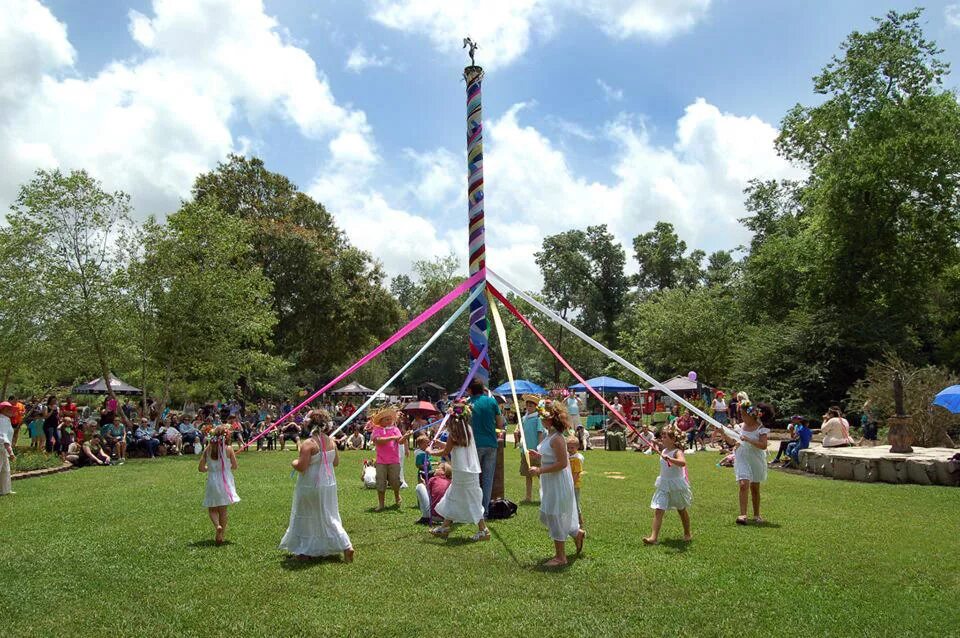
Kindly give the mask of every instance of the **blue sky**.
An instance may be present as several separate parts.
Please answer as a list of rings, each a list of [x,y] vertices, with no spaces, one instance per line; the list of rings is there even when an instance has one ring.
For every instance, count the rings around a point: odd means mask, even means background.
[[[793,103],[814,101],[810,81],[852,29],[869,29],[871,15],[912,8],[913,2],[776,2],[716,0],[609,0],[489,0],[481,4],[455,0],[346,0],[310,3],[292,0],[6,0],[0,12],[0,88],[10,88],[0,100],[0,159],[12,168],[0,181],[0,197],[11,202],[18,186],[38,167],[89,168],[109,187],[130,191],[140,217],[173,211],[195,176],[232,151],[255,153],[325,203],[356,244],[375,253],[390,273],[406,272],[414,259],[465,251],[464,94],[460,74],[467,59],[458,42],[468,33],[481,43],[476,61],[489,69],[483,90],[487,137],[487,208],[491,265],[530,287],[539,283],[532,257],[544,235],[606,221],[630,254],[630,240],[662,218],[674,223],[691,246],[712,250],[737,247],[747,236],[735,220],[743,214],[740,191],[749,177],[801,177],[802,172],[776,158],[770,145],[779,119]],[[944,47],[946,60],[960,65],[960,5],[927,3],[926,33]]]

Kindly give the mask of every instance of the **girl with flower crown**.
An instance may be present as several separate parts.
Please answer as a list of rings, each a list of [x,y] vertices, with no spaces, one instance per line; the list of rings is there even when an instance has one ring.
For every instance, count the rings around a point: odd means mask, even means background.
[[[300,560],[342,553],[345,562],[352,562],[354,555],[352,544],[342,524],[339,510],[336,479],[334,469],[339,465],[339,454],[334,440],[322,431],[330,419],[329,414],[322,410],[316,410],[311,415],[310,422],[313,426],[310,437],[300,445],[298,458],[292,461],[292,466],[298,473],[289,523],[288,527],[280,543],[280,548],[290,552]]]
[[[227,426],[219,426],[206,429],[208,441],[199,463],[199,471],[207,474],[206,490],[203,506],[208,508],[209,517],[216,530],[215,541],[218,546],[223,543],[227,525],[227,506],[240,501],[235,488],[233,473],[237,468],[237,461],[234,451],[228,441],[232,433]]]
[[[746,392],[739,392],[736,396],[742,423],[734,428],[739,435],[739,442],[727,437],[730,442],[736,444],[734,452],[734,469],[739,488],[739,515],[735,521],[739,526],[748,524],[747,508],[748,500],[752,499],[754,523],[764,523],[760,510],[760,484],[767,479],[766,451],[768,444],[769,425],[773,420],[773,410],[769,405],[763,404],[753,405]]]
[[[569,458],[564,433],[568,428],[566,407],[558,401],[541,401],[538,407],[543,424],[549,434],[539,445],[536,451],[530,451],[530,457],[540,459],[540,467],[528,468],[531,475],[540,477],[540,520],[548,529],[555,546],[555,555],[544,564],[548,567],[562,566],[568,563],[565,548],[566,537],[574,538],[578,556],[582,551],[585,533],[580,527],[572,473],[569,469]]]
[[[434,536],[445,538],[449,535],[453,522],[469,523],[478,525],[478,531],[472,538],[473,542],[490,540],[491,534],[484,521],[483,493],[480,483],[481,468],[471,425],[471,413],[470,404],[461,400],[452,406],[447,428],[449,435],[444,446],[439,449],[427,449],[428,454],[450,458],[452,467],[452,481],[445,494],[435,508],[437,513],[444,519],[441,525],[430,530]]]

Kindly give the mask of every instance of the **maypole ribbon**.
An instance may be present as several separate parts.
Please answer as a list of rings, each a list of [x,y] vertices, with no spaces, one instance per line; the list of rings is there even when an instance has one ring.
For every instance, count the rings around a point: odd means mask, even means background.
[[[470,383],[477,374],[484,360],[487,360],[488,348],[486,344],[481,351],[479,356],[475,359],[467,376],[456,394],[457,397],[462,397]],[[431,447],[439,437],[445,427],[450,415],[449,411],[442,420],[428,447]]]
[[[595,390],[563,357],[516,307],[510,302],[494,287],[488,283],[488,290],[526,327],[533,333],[565,368],[596,398],[617,418],[641,440],[651,447],[659,447],[641,434],[625,416],[613,408],[600,393]]]
[[[482,68],[472,65],[464,69],[464,79],[466,84],[467,110],[466,126],[467,130],[468,196],[468,261],[470,274],[484,271],[485,262],[484,185],[483,169]],[[482,359],[482,365],[478,372],[479,377],[486,384],[489,378],[489,356],[486,348],[487,342],[487,301],[485,297],[480,297],[471,305],[469,328],[469,351],[472,359]],[[475,288],[483,290],[484,284],[478,283]]]
[[[518,288],[490,269],[486,271],[509,289],[555,322],[564,327],[597,350],[637,375],[699,416],[713,427],[722,431],[730,437],[739,441],[741,437],[732,429],[723,425],[640,369],[584,333],[531,296]],[[503,301],[502,295],[497,297]]]
[[[447,331],[450,327],[481,293],[483,288],[481,287],[473,291],[469,296],[404,365],[377,390],[332,432],[330,436],[335,436],[357,418],[388,388],[427,350],[434,344],[439,337]]]
[[[498,308],[494,302],[488,286],[487,295],[489,307],[497,333],[505,368],[510,385],[511,393],[517,420],[517,431],[519,432],[522,452],[528,468],[530,467],[529,452],[525,439],[521,417],[521,413],[516,391],[516,387],[510,359],[505,329]]]
[[[246,443],[242,449],[246,449],[256,441],[270,432],[338,383],[351,374],[368,363],[425,322],[448,305],[455,299],[478,283],[485,279],[485,269],[481,269],[453,289],[383,342],[372,350],[327,384],[315,392],[300,404],[278,419],[272,425]]]

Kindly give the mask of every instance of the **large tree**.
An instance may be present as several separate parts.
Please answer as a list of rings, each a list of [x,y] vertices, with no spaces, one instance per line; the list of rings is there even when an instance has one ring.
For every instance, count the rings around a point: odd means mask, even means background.
[[[352,246],[323,205],[303,193],[285,176],[268,171],[261,160],[233,155],[213,171],[197,178],[192,192],[196,200],[214,206],[252,224],[253,262],[259,264],[272,285],[272,306],[278,320],[273,340],[278,353],[293,360],[302,380],[312,384],[339,371],[363,351],[391,333],[400,316],[397,304],[383,285],[384,273],[370,255]]]
[[[658,221],[652,230],[637,236],[633,239],[634,255],[639,265],[639,271],[635,278],[636,285],[642,290],[663,290],[676,287],[680,285],[690,287],[698,284],[702,276],[701,263],[706,254],[702,251],[696,250],[687,255],[687,244],[679,238],[670,222]]]

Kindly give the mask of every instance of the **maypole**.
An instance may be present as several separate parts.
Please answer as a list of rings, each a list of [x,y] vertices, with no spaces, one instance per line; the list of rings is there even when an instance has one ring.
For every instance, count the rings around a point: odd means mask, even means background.
[[[469,218],[469,273],[472,275],[485,269],[484,189],[483,170],[482,81],[484,69],[474,64],[474,56],[477,45],[469,38],[464,38],[464,48],[469,47],[470,66],[465,67],[463,75],[466,85],[467,109],[468,214]],[[486,296],[481,294],[473,302],[470,307],[469,346],[471,365],[480,357],[481,361],[476,377],[488,385],[490,363],[487,351],[488,336],[487,332],[488,324],[487,320],[488,302]],[[486,287],[485,275],[473,289]]]

